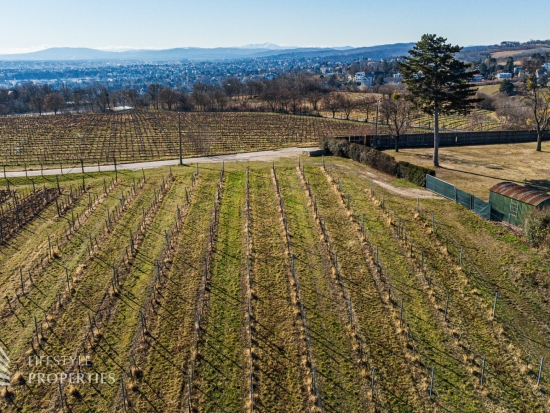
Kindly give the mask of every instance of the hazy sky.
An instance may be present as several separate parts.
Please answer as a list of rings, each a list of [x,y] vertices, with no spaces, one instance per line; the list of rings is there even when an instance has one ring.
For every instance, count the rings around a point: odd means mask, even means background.
[[[236,0],[232,1],[202,0],[70,0],[0,0],[2,19],[0,26],[0,53],[15,53],[57,46],[105,48],[121,48],[225,47],[267,42],[290,46],[362,46],[417,41],[423,33],[434,33],[448,38],[451,43],[462,45],[491,44],[506,40],[549,39],[550,35],[549,0],[475,0],[377,0],[315,0]]]

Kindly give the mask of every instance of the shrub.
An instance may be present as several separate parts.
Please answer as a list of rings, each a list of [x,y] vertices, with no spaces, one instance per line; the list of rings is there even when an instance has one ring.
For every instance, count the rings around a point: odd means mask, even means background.
[[[325,138],[320,141],[320,147],[328,154],[351,159],[369,166],[384,173],[402,178],[419,186],[425,187],[425,174],[436,175],[434,170],[422,167],[406,162],[397,162],[394,157],[370,147],[347,142],[342,139],[335,139]]]
[[[534,208],[527,213],[524,222],[524,233],[529,243],[535,247],[550,247],[550,207],[540,208]]]
[[[435,177],[435,170],[431,169],[408,163],[409,162],[399,161],[397,167],[397,176],[410,182],[422,187],[426,187],[426,175],[428,174]]]
[[[393,176],[397,176],[397,163],[393,157],[385,153],[369,147],[367,150],[367,155],[366,160],[364,163],[380,171]]]

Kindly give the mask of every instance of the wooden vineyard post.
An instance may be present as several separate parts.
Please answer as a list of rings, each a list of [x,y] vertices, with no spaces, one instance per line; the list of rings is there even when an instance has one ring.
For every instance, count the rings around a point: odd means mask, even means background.
[[[131,252],[135,251],[134,250],[134,239],[132,231],[130,229],[130,244]]]
[[[540,384],[542,374],[544,359],[544,357],[542,357],[540,363],[538,375],[537,380],[537,386],[541,385]]]
[[[401,238],[401,217],[399,217],[398,220],[398,238]]]
[[[146,331],[146,325],[144,316],[141,310],[139,313],[140,321],[142,332],[142,333],[145,339]]]
[[[493,321],[495,319],[496,311],[496,307],[498,299],[498,291],[495,292],[494,305],[493,303],[492,317]]]
[[[64,402],[64,398],[63,394],[61,381],[58,381],[58,386],[59,394],[60,398],[61,410],[64,411],[65,404]]]
[[[448,293],[446,297],[445,310],[444,317],[444,321],[448,321],[448,311],[449,299],[449,295]]]
[[[371,374],[371,394],[372,398],[374,398],[375,384],[375,376],[376,370],[377,369],[373,368]]]
[[[37,320],[35,315],[34,318],[34,324],[35,334],[38,346],[40,346],[40,341],[38,325]]]
[[[434,377],[435,371],[434,367],[432,367],[431,372],[430,386],[429,391],[429,396],[431,400],[433,393]]]
[[[191,378],[192,377],[188,376],[188,413],[192,413],[192,409],[191,394],[192,390],[191,389]]]
[[[123,376],[122,378],[121,376],[121,394],[123,402],[123,405],[124,411],[127,411],[127,397],[125,385]]]
[[[352,305],[351,296],[348,300],[349,312],[349,318],[350,326],[354,327],[353,326],[353,309]]]
[[[182,166],[183,166],[182,155],[182,143],[181,124],[181,113],[178,112],[178,125],[179,145],[179,165]]]
[[[370,182],[370,196],[373,197],[373,181],[371,177]]]
[[[82,190],[85,191],[85,181],[84,166],[83,159],[80,159],[81,164],[82,182]]]
[[[113,157],[114,164],[115,176],[115,180],[119,181],[118,180],[118,173],[117,168],[116,157]]]
[[[483,386],[484,382],[484,377],[486,362],[486,357],[483,357],[482,364],[480,379],[480,385]]]

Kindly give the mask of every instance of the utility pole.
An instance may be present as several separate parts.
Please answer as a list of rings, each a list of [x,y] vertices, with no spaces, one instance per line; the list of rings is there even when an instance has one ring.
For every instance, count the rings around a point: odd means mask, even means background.
[[[377,138],[378,136],[378,125],[379,111],[380,99],[377,100],[376,118],[376,130],[375,134]]]
[[[181,166],[183,165],[182,158],[182,144],[181,125],[181,112],[178,112],[178,125],[179,143],[179,165]]]

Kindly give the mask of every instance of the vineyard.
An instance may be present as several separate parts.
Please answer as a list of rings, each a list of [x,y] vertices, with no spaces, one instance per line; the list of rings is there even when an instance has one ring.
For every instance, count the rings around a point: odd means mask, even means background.
[[[110,114],[89,114],[45,116],[0,117],[0,146],[3,150],[0,161],[4,166],[33,167],[54,166],[69,167],[82,164],[108,164],[142,160],[174,159],[179,156],[181,138],[183,156],[214,155],[261,150],[300,145],[315,145],[321,136],[354,135],[366,134],[373,130],[373,126],[322,118],[262,113],[188,113],[160,112],[123,112]]]
[[[550,384],[548,367],[550,325],[549,264],[542,254],[513,239],[504,229],[482,219],[450,201],[434,198],[418,199],[372,184],[367,167],[342,159],[303,158],[269,163],[195,165],[160,169],[16,180],[0,181],[0,218],[6,235],[0,239],[0,344],[10,359],[10,386],[0,387],[0,410],[8,412],[467,412],[550,412]]]
[[[468,116],[460,115],[440,115],[439,120],[439,125],[442,130],[477,131],[486,131],[497,130],[502,127],[503,123],[493,112],[482,109],[475,109]],[[412,128],[412,133],[416,132],[420,133],[433,128],[433,117],[429,115],[421,113],[417,113],[412,116],[410,124]],[[351,111],[349,118],[351,120],[373,123],[375,124],[376,116],[376,106],[374,103],[369,109],[368,113],[364,108]],[[332,112],[324,110],[319,113],[328,118],[332,118]],[[385,121],[380,116],[379,121],[379,130],[383,130]],[[344,115],[340,112],[336,114],[336,119],[344,119]]]

